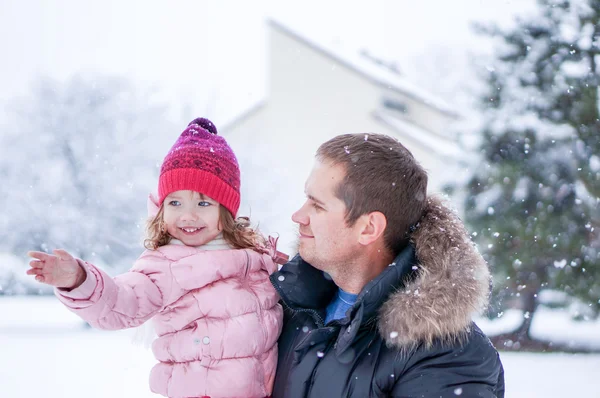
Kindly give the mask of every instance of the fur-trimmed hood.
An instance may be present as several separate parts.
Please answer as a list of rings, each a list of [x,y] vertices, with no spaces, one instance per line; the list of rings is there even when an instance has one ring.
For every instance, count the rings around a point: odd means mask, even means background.
[[[392,293],[379,309],[378,330],[388,345],[405,348],[421,343],[430,346],[434,340],[441,340],[445,342],[460,340],[471,324],[473,315],[479,313],[487,306],[491,279],[487,265],[471,240],[462,222],[456,214],[437,197],[430,197],[423,215],[411,238],[418,262],[417,275],[402,288]]]

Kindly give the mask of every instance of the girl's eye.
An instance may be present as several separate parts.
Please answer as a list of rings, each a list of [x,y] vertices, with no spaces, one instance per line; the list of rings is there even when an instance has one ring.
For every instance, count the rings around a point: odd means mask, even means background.
[[[312,203],[313,208],[314,208],[318,211],[323,209],[322,207],[315,203]]]
[[[169,202],[169,205],[174,206],[179,206],[180,204],[180,202],[176,200],[173,200]]]
[[[210,206],[211,204],[210,202],[204,201],[200,201],[198,205],[202,207]]]

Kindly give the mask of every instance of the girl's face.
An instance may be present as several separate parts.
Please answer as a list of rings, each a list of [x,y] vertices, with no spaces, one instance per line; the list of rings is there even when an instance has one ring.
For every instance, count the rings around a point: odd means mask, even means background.
[[[163,220],[166,226],[168,232],[172,237],[181,241],[188,246],[201,246],[213,240],[221,231],[219,215],[219,203],[207,196],[194,191],[186,190],[182,190],[171,193],[164,199],[164,207]]]

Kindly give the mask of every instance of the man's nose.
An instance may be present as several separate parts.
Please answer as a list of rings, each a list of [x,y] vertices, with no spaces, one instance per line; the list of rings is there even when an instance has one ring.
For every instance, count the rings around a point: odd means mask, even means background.
[[[303,225],[308,225],[308,218],[306,210],[305,212],[306,202],[302,207],[292,214],[292,221],[298,224]]]

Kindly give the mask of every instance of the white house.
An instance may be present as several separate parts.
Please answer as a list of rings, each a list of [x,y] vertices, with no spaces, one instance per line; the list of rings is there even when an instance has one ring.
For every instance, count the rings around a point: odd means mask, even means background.
[[[250,213],[266,232],[278,232],[284,245],[291,245],[295,238],[290,215],[304,200],[304,181],[310,170],[317,147],[329,138],[342,133],[383,133],[397,137],[429,172],[430,191],[439,191],[450,165],[455,164],[460,153],[455,137],[449,135],[448,125],[457,117],[457,113],[446,103],[412,84],[392,65],[388,65],[365,52],[343,53],[339,49],[327,48],[306,38],[278,22],[271,20],[268,24],[269,53],[266,98],[252,109],[220,130],[230,143],[238,156],[242,172],[243,213]]]

